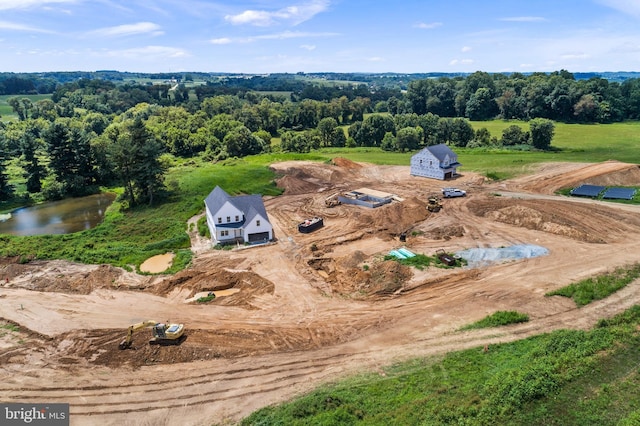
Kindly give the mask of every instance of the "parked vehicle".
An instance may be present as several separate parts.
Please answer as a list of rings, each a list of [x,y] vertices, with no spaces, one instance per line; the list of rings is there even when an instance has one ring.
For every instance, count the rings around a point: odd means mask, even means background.
[[[466,191],[456,188],[443,188],[442,191],[443,197],[447,198],[460,197],[466,196]]]

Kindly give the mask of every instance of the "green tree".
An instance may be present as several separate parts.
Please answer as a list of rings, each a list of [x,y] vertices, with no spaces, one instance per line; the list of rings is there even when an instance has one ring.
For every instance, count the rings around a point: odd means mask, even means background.
[[[333,140],[335,132],[334,132],[338,125],[337,121],[332,117],[327,117],[320,120],[318,124],[317,129],[319,133],[321,141],[321,145],[327,147],[333,146]]]
[[[65,194],[74,187],[74,181],[77,174],[78,165],[75,152],[70,141],[70,133],[66,126],[60,121],[56,121],[44,132],[43,137],[47,145],[47,150],[49,157],[49,167],[62,187]]]
[[[226,135],[223,140],[223,144],[226,148],[226,152],[232,157],[245,157],[243,156],[258,154],[266,150],[265,144],[261,139],[251,133],[249,129],[243,126],[241,126]]]
[[[454,145],[460,147],[466,147],[469,142],[474,139],[475,133],[469,121],[463,118],[458,118],[451,119],[450,131],[451,129],[450,137],[449,141]]]
[[[22,146],[22,151],[24,162],[23,168],[25,172],[24,176],[26,179],[26,188],[29,193],[37,193],[42,191],[42,180],[46,175],[46,168],[39,162],[38,153],[39,143],[32,131],[26,131],[23,137]]]
[[[520,126],[516,125],[511,125],[503,130],[502,134],[501,143],[504,146],[511,146],[529,144],[529,133],[523,130]]]
[[[126,130],[125,126],[121,125],[112,129],[107,129],[110,142],[108,152],[108,160],[113,166],[119,181],[123,186],[125,191],[124,196],[131,207],[136,205],[136,194],[134,190],[134,169],[135,165],[134,160],[137,148],[132,145],[130,136]]]
[[[290,131],[282,134],[281,139],[281,147],[282,151],[287,152],[306,153],[310,152],[311,148],[311,144],[309,140],[305,137],[304,133],[298,132],[294,132]]]
[[[485,87],[482,87],[477,89],[475,93],[470,97],[466,104],[466,115],[469,119],[474,121],[487,120],[494,118],[497,114],[499,110],[498,106],[491,93],[491,90]]]
[[[550,148],[553,137],[554,136],[555,128],[553,121],[541,118],[537,118],[530,121],[530,131],[532,146],[537,149],[546,150]]]
[[[165,190],[163,179],[165,170],[159,159],[164,150],[162,144],[158,142],[148,130],[141,118],[136,118],[133,122],[129,129],[129,139],[133,149],[133,162],[131,171],[131,175],[134,187],[137,193],[139,202],[146,201],[149,205],[153,204],[155,196]]]
[[[485,126],[476,130],[473,142],[474,142],[474,146],[480,147],[484,147],[492,145],[492,141],[491,134]],[[467,146],[469,147],[472,145],[470,144]]]
[[[384,137],[380,146],[382,150],[388,151],[392,151],[396,150],[396,137],[393,133],[389,132],[387,132]]]
[[[403,152],[408,151],[415,150],[419,148],[420,143],[423,139],[423,131],[421,127],[415,126],[417,127],[406,127],[398,130],[395,142],[396,146],[396,150]]]
[[[5,201],[10,199],[13,195],[14,191],[14,187],[9,183],[9,179],[6,173],[6,164],[8,160],[8,156],[5,139],[0,134],[0,201]]]

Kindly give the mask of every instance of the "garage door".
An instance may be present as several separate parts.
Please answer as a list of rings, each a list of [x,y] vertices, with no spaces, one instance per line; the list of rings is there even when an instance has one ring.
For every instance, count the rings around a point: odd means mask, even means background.
[[[261,233],[248,234],[248,239],[249,243],[253,243],[264,242],[269,240],[269,232],[265,232]]]

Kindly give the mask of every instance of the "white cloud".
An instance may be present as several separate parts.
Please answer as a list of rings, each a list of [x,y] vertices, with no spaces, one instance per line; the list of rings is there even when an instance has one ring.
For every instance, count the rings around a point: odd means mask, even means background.
[[[146,47],[117,50],[107,51],[105,56],[114,57],[142,59],[178,58],[189,57],[192,56],[185,50],[177,48],[165,46],[146,46]]]
[[[299,32],[286,31],[279,33],[256,36],[248,38],[247,41],[262,40],[272,40],[277,39],[277,40],[297,38],[307,38],[330,37],[337,36],[339,33],[321,33]]]
[[[384,60],[383,58],[379,57],[375,56],[377,57],[371,57],[366,59],[367,61],[372,62],[383,62]]]
[[[462,46],[461,52],[468,52],[472,50],[472,48],[468,46],[464,46],[463,48]]]
[[[564,59],[587,59],[591,56],[585,53],[580,53],[578,54],[569,54],[561,55],[561,58]]]
[[[98,29],[87,34],[92,35],[106,37],[119,37],[143,34],[149,34],[155,36],[164,34],[159,25],[149,22],[141,22],[133,24],[128,24]]]
[[[321,38],[338,36],[338,33],[321,33],[301,32],[285,31],[280,33],[266,34],[257,36],[233,39],[224,37],[210,40],[211,43],[216,44],[245,43],[250,43],[262,40],[281,40],[299,38]]]
[[[50,4],[56,4],[77,3],[77,0],[0,0],[0,10],[23,9],[27,9],[36,7],[43,6]]]
[[[305,49],[309,51],[312,51],[316,49],[316,47],[315,45],[311,45],[303,44],[305,45],[300,45],[300,48]]]
[[[470,59],[464,59],[460,60],[458,59],[454,59],[449,62],[449,65],[469,65],[474,63],[474,60]]]
[[[598,4],[599,3],[603,5],[617,10],[626,14],[631,15],[636,17],[640,17],[640,3],[636,0],[598,0]]]
[[[329,0],[313,0],[308,3],[286,7],[275,11],[253,10],[247,10],[241,13],[234,15],[226,15],[224,19],[235,25],[243,25],[245,24],[257,26],[270,26],[282,23],[288,23],[292,25],[297,25],[312,18],[319,13],[323,12],[329,7]]]
[[[421,22],[414,25],[415,28],[426,29],[434,29],[444,25],[440,22],[425,23]]]
[[[542,22],[546,21],[546,19],[542,17],[530,16],[520,16],[518,17],[507,17],[498,19],[501,21],[514,22]]]
[[[21,31],[29,32],[48,33],[53,33],[50,31],[31,26],[5,21],[0,21],[0,30]]]
[[[229,38],[225,37],[221,38],[219,38],[210,40],[210,43],[220,45],[229,44],[233,41]]]

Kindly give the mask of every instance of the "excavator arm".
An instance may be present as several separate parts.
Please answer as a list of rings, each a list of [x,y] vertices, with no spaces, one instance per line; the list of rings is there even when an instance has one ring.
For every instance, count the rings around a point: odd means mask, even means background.
[[[128,349],[131,345],[133,337],[133,334],[137,331],[141,329],[156,326],[157,322],[153,320],[149,320],[134,324],[128,327],[127,336],[121,341],[119,345],[119,349]]]

